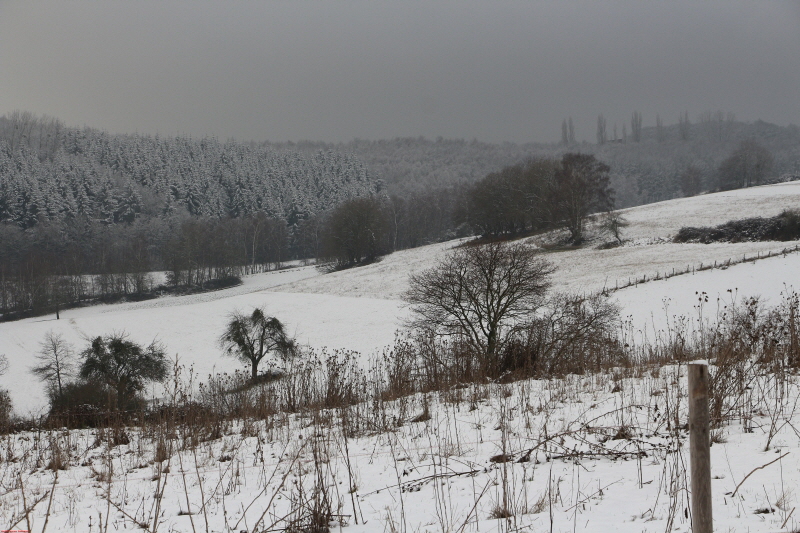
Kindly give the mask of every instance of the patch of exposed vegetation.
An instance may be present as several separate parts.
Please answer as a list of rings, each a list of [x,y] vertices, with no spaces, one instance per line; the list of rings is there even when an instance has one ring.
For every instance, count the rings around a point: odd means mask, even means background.
[[[680,229],[673,241],[679,243],[695,243],[734,242],[773,241],[787,241],[800,239],[800,211],[794,210],[787,210],[776,216],[768,218],[758,217],[730,221],[715,227],[684,227]]]

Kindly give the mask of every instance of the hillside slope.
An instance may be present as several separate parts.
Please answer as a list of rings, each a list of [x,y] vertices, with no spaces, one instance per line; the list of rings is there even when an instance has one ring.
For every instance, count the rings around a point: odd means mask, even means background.
[[[633,241],[624,247],[602,250],[589,247],[548,253],[547,258],[557,269],[552,279],[554,289],[573,292],[589,292],[624,284],[630,279],[681,270],[691,266],[725,261],[782,249],[797,243],[761,242],[702,244],[674,244],[668,241],[682,226],[704,226],[720,224],[732,219],[775,216],[785,209],[800,208],[800,182],[791,182],[666,201],[627,209],[622,212],[631,225],[624,230],[624,237]],[[375,264],[286,284],[276,289],[282,292],[301,292],[377,298],[399,299],[406,286],[408,274],[433,266],[444,251],[459,244],[458,240],[394,253]],[[535,244],[539,239],[531,238],[526,241]]]
[[[243,286],[207,294],[101,306],[65,311],[60,321],[51,316],[0,324],[0,353],[6,353],[11,367],[0,383],[9,389],[18,411],[41,410],[46,405],[43,387],[28,373],[39,343],[49,329],[62,334],[80,350],[87,344],[86,338],[125,330],[137,342],[146,343],[155,338],[165,343],[169,353],[195,368],[200,377],[212,372],[232,372],[240,363],[221,357],[216,341],[230,312],[262,306],[285,322],[300,342],[318,348],[357,350],[366,356],[389,346],[408,311],[400,299],[410,273],[430,267],[458,242],[453,241],[395,253],[372,265],[324,275],[309,267],[247,277]],[[624,213],[631,223],[626,234],[635,240],[630,245],[607,250],[589,248],[547,253],[557,269],[553,277],[553,290],[588,293],[626,283],[628,279],[668,272],[775,251],[798,243],[676,244],[663,241],[683,225],[709,225],[747,216],[772,216],[787,208],[800,206],[800,181],[676,200],[629,209]],[[672,298],[668,314],[692,314],[695,291],[706,291],[712,300],[728,297],[727,289],[738,290],[738,295],[760,294],[773,298],[793,283],[800,268],[800,254],[680,276],[618,291],[613,295],[621,303],[623,316],[633,315],[636,330],[665,326],[666,321],[655,323],[653,317],[664,316],[664,298]]]

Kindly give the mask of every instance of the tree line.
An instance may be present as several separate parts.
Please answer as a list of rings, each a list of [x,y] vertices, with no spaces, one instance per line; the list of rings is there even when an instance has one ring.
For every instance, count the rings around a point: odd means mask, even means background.
[[[614,204],[614,192],[610,184],[610,168],[590,154],[567,153],[560,160],[548,159],[534,159],[522,164],[507,167],[496,173],[492,173],[475,185],[469,192],[470,210],[470,222],[480,235],[497,237],[505,235],[513,236],[526,232],[561,227],[569,230],[571,243],[580,245],[584,237],[583,232],[584,220],[591,213],[613,210]]]
[[[388,252],[458,236],[477,235],[487,238],[512,238],[526,233],[562,228],[568,231],[567,244],[580,245],[585,239],[584,226],[588,216],[597,213],[604,214],[599,219],[601,230],[621,243],[621,230],[627,223],[615,212],[616,198],[611,167],[592,154],[567,152],[560,159],[540,157],[503,168],[470,185],[418,194],[407,198],[398,196],[358,198],[341,203],[330,212],[320,225],[321,246],[316,257],[338,268],[368,263]],[[742,140],[710,177],[691,164],[681,174],[679,180],[685,197],[708,191],[729,190],[768,183],[773,167],[773,157],[765,147],[750,139]],[[636,135],[640,134],[641,113],[633,116]],[[570,123],[565,123],[568,137]]]
[[[465,228],[454,228],[456,201],[464,195],[447,189],[407,197],[376,195],[348,200],[333,209],[298,221],[293,225],[262,212],[236,218],[194,217],[184,211],[152,218],[138,217],[127,223],[108,224],[83,216],[26,228],[11,224],[0,224],[0,317],[5,320],[43,313],[58,313],[59,309],[93,302],[152,297],[163,291],[192,291],[217,288],[238,283],[240,276],[283,267],[290,260],[330,262],[340,267],[364,264],[392,251],[421,245],[466,234]]]
[[[443,240],[474,235],[503,238],[554,227],[566,227],[572,244],[582,244],[584,220],[591,213],[612,210],[614,202],[608,167],[589,154],[568,153],[559,160],[535,159],[503,169],[468,187],[448,187],[405,195],[375,194],[351,198],[326,211],[290,223],[262,212],[236,217],[193,216],[184,210],[152,217],[134,216],[131,220],[110,224],[84,215],[35,225],[0,224],[0,312],[5,319],[49,312],[95,300],[151,297],[158,291],[199,290],[218,288],[237,283],[242,275],[279,267],[290,259],[312,259],[332,270],[370,263],[391,252]],[[162,280],[152,272],[165,272]]]
[[[220,142],[215,139],[164,138],[141,135],[112,135],[88,128],[68,128],[56,119],[18,112],[0,118],[0,315],[3,319],[51,311],[90,300],[151,296],[156,289],[197,289],[235,281],[240,275],[280,266],[288,260],[327,258],[338,245],[328,226],[347,226],[340,216],[334,216],[333,208],[357,197],[380,202],[387,233],[380,233],[379,250],[353,252],[352,261],[363,262],[365,256],[414,246],[451,236],[452,216],[459,195],[455,186],[400,195],[390,195],[358,159],[345,152],[326,148],[309,152],[253,143]],[[163,280],[148,274],[153,271],[167,272]]]
[[[567,152],[589,153],[611,167],[610,176],[618,207],[623,208],[685,196],[680,177],[689,166],[695,167],[702,179],[701,191],[716,190],[719,166],[743,141],[752,140],[767,149],[773,156],[772,170],[767,178],[786,179],[800,175],[800,129],[797,125],[780,126],[759,120],[749,123],[738,121],[733,113],[721,111],[706,111],[692,116],[687,112],[675,113],[673,123],[666,114],[655,115],[636,111],[620,119],[605,115],[605,143],[597,143],[594,129],[565,118],[560,134],[549,143],[486,143],[475,140],[414,137],[379,140],[357,140],[341,143],[304,142],[271,144],[276,148],[298,150],[310,153],[320,150],[341,150],[355,155],[373,173],[380,178],[389,193],[404,196],[408,193],[449,186],[469,186],[498,170],[531,159],[559,159]]]
[[[82,217],[60,224],[44,224],[28,229],[0,223],[0,314],[5,319],[49,312],[97,300],[106,301],[122,298],[142,298],[155,295],[155,290],[197,290],[236,282],[241,275],[280,267],[289,258],[289,232],[284,221],[272,219],[262,213],[248,217],[217,219],[184,216],[135,221],[129,224],[103,225]]]
[[[588,154],[567,153],[560,160],[546,159],[533,159],[521,164],[510,166],[490,174],[471,186],[434,190],[405,197],[393,195],[362,197],[349,200],[338,205],[317,222],[319,245],[316,256],[317,260],[332,270],[367,264],[390,252],[448,239],[477,235],[488,238],[510,238],[533,231],[562,227],[569,231],[569,243],[579,246],[584,240],[585,219],[592,213],[612,211],[614,204],[614,192],[610,185],[609,167]]]
[[[381,184],[355,156],[342,151],[324,150],[308,153],[233,141],[221,142],[213,138],[165,137],[142,135],[113,135],[89,128],[52,127],[52,133],[46,133],[41,124],[50,124],[51,119],[34,117],[23,112],[0,118],[0,222],[18,225],[25,228],[48,222],[52,223],[83,216],[108,224],[125,223],[137,218],[158,216],[184,210],[194,217],[237,218],[261,212],[290,224],[328,209],[346,199],[378,192]],[[48,142],[39,142],[43,134]]]

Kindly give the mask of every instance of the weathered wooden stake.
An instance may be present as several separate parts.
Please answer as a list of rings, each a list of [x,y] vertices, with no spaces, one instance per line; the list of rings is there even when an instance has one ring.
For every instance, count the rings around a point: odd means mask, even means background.
[[[691,486],[692,526],[693,533],[713,533],[712,516],[710,457],[709,395],[709,385],[708,366],[704,363],[689,363],[688,367],[689,411]]]

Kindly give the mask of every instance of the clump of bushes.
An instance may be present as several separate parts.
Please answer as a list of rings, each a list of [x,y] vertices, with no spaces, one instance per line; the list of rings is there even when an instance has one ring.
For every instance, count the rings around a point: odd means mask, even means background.
[[[618,338],[618,330],[620,325],[619,308],[605,296],[601,294],[587,296],[556,294],[551,296],[543,311],[515,334],[513,340],[499,358],[501,374],[509,379],[522,379],[530,377],[545,377],[570,373],[581,374],[629,364],[627,355]]]
[[[47,385],[50,407],[48,422],[52,425],[66,425],[70,427],[95,427],[112,418],[117,420],[130,419],[147,407],[141,394],[147,382],[164,382],[169,371],[164,347],[155,341],[145,347],[129,340],[126,333],[119,332],[90,340],[90,345],[80,352],[80,365],[75,359],[74,349],[61,336],[50,331],[46,336],[36,357],[38,364],[30,371]]]
[[[93,380],[78,380],[64,384],[61,394],[57,389],[52,388],[48,391],[50,406],[48,420],[51,426],[64,426],[77,428],[98,427],[108,422],[109,416],[115,407],[117,399],[113,391],[101,383]]]
[[[800,239],[800,210],[786,210],[777,216],[768,218],[759,217],[730,221],[715,227],[684,227],[680,229],[673,241],[679,243],[695,243],[732,242],[771,241],[787,241]]]

